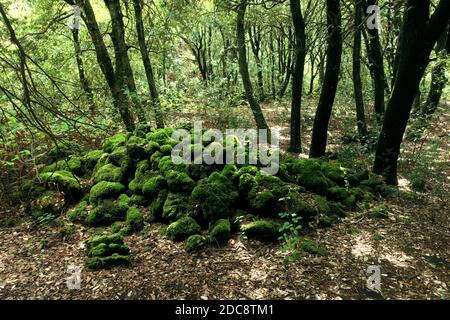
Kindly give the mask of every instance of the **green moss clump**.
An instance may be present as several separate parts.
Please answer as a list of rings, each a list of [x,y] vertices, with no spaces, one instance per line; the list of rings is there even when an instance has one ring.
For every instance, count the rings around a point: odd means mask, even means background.
[[[185,172],[186,174],[187,170],[186,165],[182,164],[174,164],[172,160],[171,156],[164,156],[160,158],[158,165],[158,170],[159,170],[161,174],[165,175],[171,171],[172,170],[180,172]]]
[[[361,170],[354,173],[349,174],[348,177],[349,184],[352,186],[356,186],[359,185],[361,181],[368,180],[369,178],[369,171],[367,170]]]
[[[292,166],[292,170],[295,175],[297,175],[297,183],[303,186],[309,190],[321,195],[325,195],[327,191],[328,187],[328,181],[321,169],[321,160],[317,159],[304,159],[295,161]]]
[[[122,229],[122,222],[118,221],[115,222],[110,226],[112,234],[113,233],[119,233]]]
[[[111,137],[104,140],[102,144],[102,148],[106,153],[110,153],[114,151],[117,147],[124,146],[126,142],[126,135],[124,134],[118,133]]]
[[[122,169],[113,165],[114,164],[107,164],[97,170],[93,176],[94,182],[97,183],[101,181],[116,182],[121,182],[123,179]]]
[[[149,199],[142,195],[134,194],[130,197],[129,205],[132,206],[144,206],[148,204],[149,203]]]
[[[62,170],[62,171],[49,172],[45,172],[40,174],[40,178],[47,183],[56,185],[57,189],[63,191],[72,198],[76,198],[81,195],[81,187],[79,181],[81,180],[77,176],[70,172]]]
[[[172,151],[172,145],[168,144],[164,145],[163,144],[160,148],[160,152],[165,156],[171,155]]]
[[[97,257],[88,258],[86,262],[86,267],[91,270],[107,269],[110,268],[121,266],[126,266],[130,264],[130,261],[128,256],[121,255],[116,253],[115,253],[110,256],[104,257],[105,258]]]
[[[196,235],[192,235],[188,237],[185,241],[184,246],[185,250],[189,253],[193,253],[198,251],[202,249],[205,245],[205,241],[201,235],[197,234]]]
[[[88,202],[86,201],[82,201],[76,206],[72,209],[73,210],[68,211],[67,216],[70,221],[78,223],[83,223],[86,219],[88,214],[87,211]]]
[[[212,225],[211,226],[209,230],[209,238],[211,243],[218,245],[223,245],[227,243],[231,235],[231,227],[230,223],[228,219],[220,219]]]
[[[160,175],[158,175],[151,178],[145,182],[142,188],[142,191],[143,195],[150,199],[154,199],[162,189],[164,189],[168,186],[164,177]]]
[[[159,165],[160,161],[163,156],[161,152],[157,151],[155,152],[154,152],[150,158],[151,168],[154,170],[158,170]]]
[[[157,143],[161,146],[167,144],[171,144],[172,139],[171,137],[174,131],[174,129],[170,128],[165,128],[163,129],[156,129],[146,135],[146,139]]]
[[[189,204],[189,197],[178,194],[173,193],[169,193],[164,203],[162,215],[163,220],[168,221],[174,221],[179,219],[184,216],[188,215],[192,209]]]
[[[249,238],[253,238],[265,241],[272,241],[277,240],[280,235],[279,231],[282,225],[276,222],[265,220],[258,220],[250,223],[245,224],[240,227],[240,231],[245,234]]]
[[[90,211],[86,218],[85,222],[88,226],[93,227],[105,226],[110,224],[116,221],[121,221],[125,219],[125,216],[128,209],[128,206],[122,203],[115,201],[108,200],[104,200],[99,203],[94,209]]]
[[[196,186],[192,192],[191,197],[194,203],[198,205],[206,221],[216,221],[222,218],[229,218],[234,212],[234,205],[239,196],[239,195],[232,183],[224,176],[218,173],[213,173],[208,179],[203,181]]]
[[[229,179],[233,179],[233,178],[238,171],[237,166],[233,164],[227,164],[223,169],[221,173],[221,174]]]
[[[329,199],[337,201],[342,202],[348,197],[350,196],[350,192],[345,188],[339,187],[333,187],[328,189],[327,196]]]
[[[129,156],[133,159],[136,160],[142,160],[149,156],[146,149],[147,147],[147,140],[143,138],[135,136],[131,136],[128,140],[126,144],[126,148]]]
[[[239,177],[239,191],[245,198],[248,194],[256,184],[256,182],[255,177],[248,173],[245,173]]]
[[[201,230],[200,226],[197,223],[193,218],[189,217],[184,217],[169,225],[167,229],[167,234],[168,238],[174,241],[183,241],[188,237],[195,234],[199,234]]]
[[[168,191],[166,190],[161,190],[158,194],[157,196],[152,202],[148,208],[149,212],[148,216],[146,217],[146,221],[160,221],[162,218],[164,205],[168,195]]]
[[[120,195],[125,189],[125,188],[122,184],[117,182],[113,182],[101,181],[92,187],[90,193],[90,203],[95,204],[100,200],[103,199],[111,199],[116,197]]]
[[[61,160],[50,165],[45,168],[44,172],[52,172],[59,171],[63,170],[71,172],[81,177],[84,173],[83,159],[81,157],[75,156],[71,156],[70,158]]]
[[[83,156],[83,160],[85,164],[86,169],[90,170],[94,169],[94,168],[101,157],[104,153],[103,154],[103,150],[93,150],[87,153]]]
[[[301,241],[301,245],[300,245],[302,250],[311,254],[323,256],[326,255],[326,252],[325,248],[322,247],[313,241],[308,239],[302,239]]]
[[[48,155],[50,162],[56,162],[56,161],[64,159],[72,155],[78,155],[82,154],[83,150],[82,146],[76,142],[72,141],[59,141],[61,142],[57,142],[56,146],[49,150]]]
[[[165,175],[169,189],[174,192],[180,192],[191,193],[194,187],[195,187],[195,183],[187,174],[183,172],[179,172],[174,170],[170,170]]]
[[[371,175],[369,178],[363,181],[361,181],[361,186],[365,186],[374,189],[376,189],[377,186],[382,185],[383,185],[384,182],[382,177],[378,175]]]
[[[135,194],[142,194],[142,189],[144,185],[148,180],[154,176],[155,176],[155,172],[151,171],[150,168],[150,162],[147,160],[143,160],[138,163],[137,166],[134,179],[129,183],[129,189]]]
[[[119,196],[117,200],[118,201],[120,205],[125,206],[131,206],[130,201],[131,200],[129,196],[126,194],[123,194],[119,195]]]
[[[139,210],[135,208],[131,208],[127,211],[126,218],[126,225],[125,234],[129,234],[142,230],[144,226],[144,220],[143,213]]]
[[[324,175],[336,183],[341,186],[345,185],[346,175],[346,174],[348,170],[343,167],[340,163],[332,161],[328,162],[323,162],[321,165],[321,169]]]

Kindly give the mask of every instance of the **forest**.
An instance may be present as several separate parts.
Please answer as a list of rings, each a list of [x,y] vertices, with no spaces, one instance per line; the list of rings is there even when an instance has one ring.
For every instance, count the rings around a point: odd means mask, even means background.
[[[450,0],[0,0],[0,300],[360,300],[449,299],[450,273],[450,139]]]

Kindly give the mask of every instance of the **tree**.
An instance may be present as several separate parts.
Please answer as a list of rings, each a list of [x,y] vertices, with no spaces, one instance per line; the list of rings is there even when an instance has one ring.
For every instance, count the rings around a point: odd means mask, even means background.
[[[260,106],[255,98],[249,72],[247,58],[247,53],[245,41],[245,14],[248,4],[247,0],[241,0],[241,1],[237,8],[236,31],[237,44],[238,58],[239,68],[245,92],[246,96],[248,100],[258,129],[269,129]]]
[[[324,155],[326,150],[328,126],[334,101],[336,94],[339,78],[342,50],[341,18],[340,5],[340,0],[327,0],[327,7],[328,43],[326,68],[319,102],[314,121],[311,146],[309,155],[312,157],[319,157]]]
[[[389,184],[397,184],[397,161],[400,151],[400,146],[410,114],[413,102],[417,94],[420,83],[429,61],[430,54],[439,37],[447,26],[450,18],[450,0],[441,0],[430,18],[430,0],[408,0],[406,4],[399,46],[397,50],[398,64],[394,85],[388,104],[377,146],[374,165],[374,172],[383,175]]]
[[[290,0],[290,7],[295,33],[295,62],[292,80],[292,98],[290,127],[290,152],[298,153],[302,151],[301,140],[301,108],[303,85],[304,71],[304,67],[306,55],[306,45],[305,24],[302,13],[300,0]]]
[[[361,30],[363,22],[362,17],[363,4],[362,0],[355,0],[354,9],[355,14],[354,29],[353,57],[353,77],[354,91],[356,110],[358,132],[360,141],[364,146],[367,136],[367,127],[365,117],[364,104],[362,83],[361,76]]]
[[[163,117],[160,110],[160,105],[159,94],[157,88],[152,66],[147,47],[145,40],[144,25],[142,19],[142,9],[141,5],[140,0],[133,0],[133,4],[135,16],[137,33],[141,56],[144,67],[148,85],[152,101],[153,108],[155,113],[155,117],[157,128],[164,128],[164,122]]]

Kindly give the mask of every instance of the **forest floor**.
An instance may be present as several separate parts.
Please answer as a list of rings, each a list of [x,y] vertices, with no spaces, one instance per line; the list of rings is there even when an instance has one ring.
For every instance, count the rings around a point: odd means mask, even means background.
[[[92,235],[92,230],[70,223],[65,218],[57,225],[38,226],[25,217],[22,223],[13,227],[0,226],[0,299],[446,299],[450,298],[450,225],[449,196],[450,192],[449,127],[450,113],[446,110],[435,117],[425,140],[438,139],[440,143],[434,162],[430,165],[427,189],[422,194],[409,190],[408,180],[411,170],[409,164],[417,143],[405,141],[400,166],[400,191],[396,196],[373,203],[371,207],[384,203],[389,211],[389,219],[373,219],[368,214],[369,208],[360,208],[330,228],[312,231],[308,236],[326,248],[327,254],[321,257],[304,254],[299,261],[286,267],[279,244],[270,244],[233,237],[226,247],[206,249],[194,257],[186,253],[182,244],[167,240],[160,232],[161,225],[148,225],[142,232],[124,239],[130,248],[131,267],[92,272],[82,269],[80,290],[69,290],[66,284],[68,265],[83,266],[85,256],[84,241]],[[371,265],[379,265],[381,270],[381,294],[366,290],[367,269]],[[330,147],[338,145],[344,124],[337,115],[331,124]],[[271,113],[271,122],[285,123],[286,109]],[[309,132],[305,132],[305,145],[309,145]],[[311,115],[306,121],[306,126],[311,123]],[[274,106],[266,106],[266,111]]]

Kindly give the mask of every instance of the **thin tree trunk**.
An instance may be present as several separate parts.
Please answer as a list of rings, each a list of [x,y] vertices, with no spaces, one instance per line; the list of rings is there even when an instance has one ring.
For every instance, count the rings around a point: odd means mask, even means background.
[[[367,128],[365,116],[362,84],[361,75],[361,40],[362,16],[362,0],[355,0],[355,29],[354,33],[353,56],[353,74],[354,92],[356,109],[357,119],[357,124],[360,141],[363,146],[366,140],[367,134]]]
[[[306,46],[305,23],[303,18],[300,0],[290,0],[290,9],[294,26],[295,34],[295,62],[292,83],[292,102],[291,109],[290,132],[290,152],[299,153],[302,151],[301,140],[301,108],[303,85],[305,57],[306,57]]]
[[[256,100],[254,96],[253,89],[248,68],[247,55],[245,43],[245,27],[244,22],[245,18],[245,14],[247,7],[247,0],[242,0],[239,5],[237,9],[236,29],[237,43],[238,58],[239,64],[239,69],[247,99],[249,100],[250,106],[255,119],[256,124],[258,129],[269,129],[266,121],[259,104]]]
[[[320,98],[314,121],[312,136],[312,140],[309,157],[320,157],[325,155],[327,140],[327,136],[329,121],[336,94],[339,77],[342,52],[341,15],[340,6],[340,0],[327,0],[327,7],[328,43],[326,69]]]
[[[142,18],[142,9],[141,5],[140,0],[133,0],[134,11],[135,13],[136,27],[140,50],[143,63],[145,71],[153,108],[155,115],[155,120],[157,128],[164,128],[164,122],[163,117],[161,113],[160,106],[159,94],[157,88],[152,66],[147,47],[145,40],[144,26]]]

